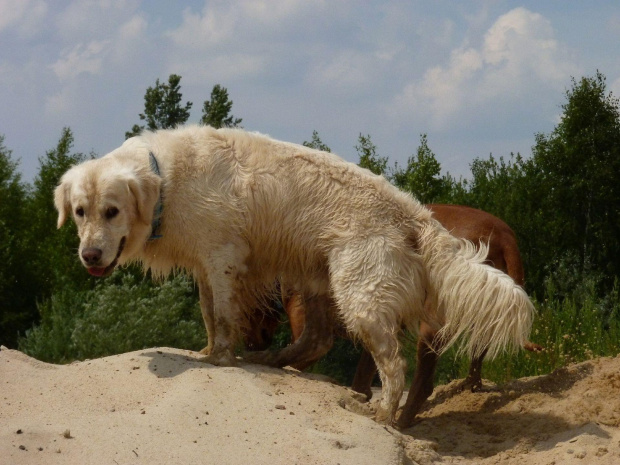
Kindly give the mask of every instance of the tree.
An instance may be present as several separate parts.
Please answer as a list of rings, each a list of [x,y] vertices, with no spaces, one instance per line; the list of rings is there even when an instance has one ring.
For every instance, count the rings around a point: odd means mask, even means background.
[[[17,170],[18,162],[12,160],[12,152],[4,146],[4,136],[0,136],[0,342],[9,347],[16,347],[18,333],[23,332],[29,327],[36,316],[36,309],[31,299],[32,271],[24,241],[23,235],[26,224],[24,210],[27,192],[26,187],[21,181],[21,177]]]
[[[145,109],[144,113],[139,114],[139,119],[147,121],[146,129],[153,131],[159,129],[163,129],[174,128],[185,123],[188,119],[190,115],[190,110],[193,104],[192,102],[187,102],[182,106],[182,94],[180,91],[180,83],[181,77],[175,74],[171,74],[168,79],[168,84],[160,83],[158,78],[154,87],[148,87],[144,97],[145,103]],[[146,127],[135,124],[130,131],[125,133],[125,137],[128,138],[139,135]]]
[[[464,183],[467,192],[462,203],[487,211],[502,219],[515,231],[526,273],[527,290],[540,296],[544,294],[544,282],[551,251],[555,250],[554,238],[545,232],[549,214],[544,211],[541,200],[545,195],[545,191],[539,180],[539,170],[531,159],[526,160],[518,154],[511,154],[507,161],[502,157],[497,159],[491,155],[486,159],[476,158],[471,165],[472,179]]]
[[[74,165],[86,159],[82,153],[71,153],[74,140],[73,134],[70,128],[64,127],[56,149],[49,150],[45,156],[39,158],[40,168],[34,182],[34,188],[28,202],[28,216],[31,225],[28,231],[28,248],[32,256],[30,265],[33,269],[36,277],[37,289],[36,294],[39,299],[48,297],[60,282],[73,284],[77,288],[88,286],[91,281],[87,279],[87,276],[74,253],[78,246],[78,239],[75,226],[71,221],[67,227],[57,229],[57,212],[53,202],[55,189],[64,173]]]
[[[358,139],[359,145],[356,145],[355,148],[359,155],[359,166],[365,168],[378,175],[385,175],[388,159],[387,157],[381,157],[376,154],[376,146],[372,143],[370,135],[363,136],[360,132]]]
[[[397,164],[394,170],[393,179],[396,186],[403,190],[410,192],[422,203],[431,203],[437,201],[446,190],[443,178],[440,177],[441,167],[440,163],[436,160],[435,155],[428,146],[427,134],[420,135],[420,145],[417,150],[416,156],[409,157],[406,169],[399,169]]]
[[[319,136],[318,131],[314,130],[312,135],[312,139],[310,142],[306,141],[303,142],[303,145],[307,147],[326,152],[331,152],[331,150],[327,145],[323,143]]]
[[[233,101],[229,99],[228,92],[226,88],[216,84],[213,88],[211,94],[211,100],[206,100],[203,105],[203,114],[200,123],[204,125],[208,125],[214,128],[231,127],[240,127],[242,120],[241,118],[236,118],[230,114],[233,105]]]
[[[555,249],[576,255],[578,271],[597,270],[605,275],[608,285],[613,285],[613,278],[620,274],[620,112],[618,99],[606,91],[606,78],[598,71],[595,77],[584,77],[578,81],[572,78],[572,87],[566,93],[566,103],[562,105],[563,112],[560,122],[550,135],[536,134],[536,144],[533,148],[533,159],[539,170],[539,182],[545,189],[545,196],[541,199],[548,215],[548,234],[554,238]]]

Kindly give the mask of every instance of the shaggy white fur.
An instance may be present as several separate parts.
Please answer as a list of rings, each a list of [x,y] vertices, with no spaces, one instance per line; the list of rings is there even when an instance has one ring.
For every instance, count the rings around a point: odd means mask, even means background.
[[[105,157],[80,164],[66,173],[55,193],[59,228],[72,213],[81,239],[79,254],[91,273],[105,276],[119,263],[138,261],[161,277],[179,268],[192,272],[200,288],[201,306],[208,332],[210,353],[204,361],[220,365],[236,364],[234,353],[245,312],[256,308],[280,278],[307,298],[329,295],[347,329],[365,345],[376,362],[384,387],[377,419],[391,423],[404,387],[405,360],[400,353],[398,336],[403,325],[415,332],[421,319],[441,330],[447,346],[462,338],[464,351],[474,355],[488,348],[490,356],[507,347],[521,347],[529,334],[533,308],[525,293],[506,275],[481,263],[484,257],[469,244],[451,237],[422,205],[381,178],[336,156],[241,130],[191,126],[179,129],[159,131],[131,139]],[[149,240],[154,210],[160,196],[164,203],[159,239]],[[427,292],[437,304],[435,314],[425,314],[424,303]],[[148,153],[153,153],[160,167],[160,176],[150,171]]]

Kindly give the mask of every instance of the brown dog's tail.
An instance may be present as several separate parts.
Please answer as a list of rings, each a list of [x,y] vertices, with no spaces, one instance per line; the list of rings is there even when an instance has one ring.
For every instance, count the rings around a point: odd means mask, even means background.
[[[477,250],[471,242],[455,238],[433,220],[423,226],[419,241],[428,279],[428,295],[437,310],[437,315],[444,324],[438,334],[444,351],[458,340],[462,341],[460,351],[466,353],[471,357],[479,356],[486,350],[489,356],[493,357],[507,349],[516,350],[526,345],[531,328],[534,308],[524,290],[514,282],[510,276],[490,266],[483,264],[487,253],[487,248],[483,246]]]

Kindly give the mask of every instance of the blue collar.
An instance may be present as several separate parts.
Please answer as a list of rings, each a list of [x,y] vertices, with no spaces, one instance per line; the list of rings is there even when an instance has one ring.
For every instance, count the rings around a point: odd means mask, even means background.
[[[151,235],[148,240],[151,241],[163,237],[159,232],[161,225],[162,220],[161,219],[163,208],[163,202],[162,189],[160,186],[160,193],[159,198],[155,206],[154,211],[152,223],[152,228]],[[152,152],[149,152],[149,162],[151,170],[157,175],[161,176],[157,160]]]

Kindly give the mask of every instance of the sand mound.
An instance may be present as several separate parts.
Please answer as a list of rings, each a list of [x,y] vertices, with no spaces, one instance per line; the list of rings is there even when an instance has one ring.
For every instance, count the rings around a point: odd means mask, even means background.
[[[458,382],[438,387],[425,411],[421,413],[414,426],[403,432],[408,436],[417,439],[408,444],[409,455],[421,463],[432,463],[442,458],[444,463],[477,464],[545,465],[578,463],[583,464],[620,464],[620,357],[596,359],[557,370],[549,375],[516,380],[501,389],[487,382],[482,393],[458,392]]]
[[[211,463],[234,464],[409,464],[413,463],[510,464],[620,464],[620,358],[603,358],[569,367],[547,376],[517,380],[502,389],[487,383],[484,393],[457,392],[455,383],[439,387],[414,426],[402,432],[376,424],[370,419],[371,408],[357,401],[354,392],[315,376],[247,364],[236,368],[220,368],[198,362],[198,353],[166,348],[151,349],[61,366],[41,363],[15,350],[0,350],[0,463],[23,464],[171,464]]]

